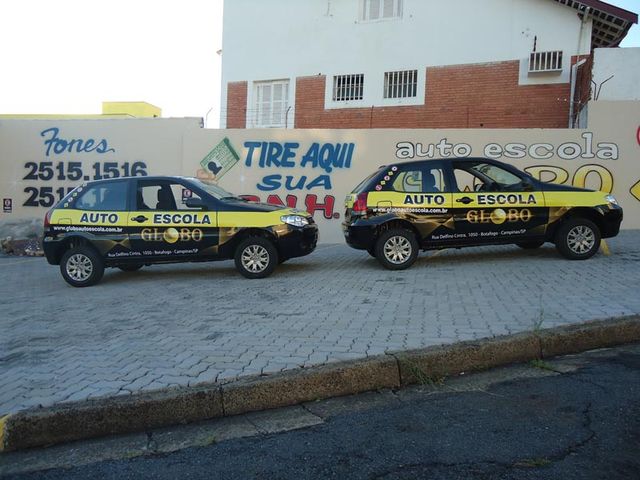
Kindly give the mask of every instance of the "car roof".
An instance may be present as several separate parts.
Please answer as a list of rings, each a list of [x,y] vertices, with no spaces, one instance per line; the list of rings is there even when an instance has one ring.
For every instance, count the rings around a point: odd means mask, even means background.
[[[446,158],[434,158],[406,161],[401,161],[382,165],[378,168],[383,168],[387,167],[396,166],[414,165],[432,162],[454,162],[452,161],[461,162],[472,162],[483,161],[500,165],[505,165],[513,167],[513,166],[497,160],[484,157],[450,157]]]
[[[178,176],[130,176],[128,177],[121,177],[88,181],[82,183],[86,186],[119,181],[126,180],[126,181],[137,180],[148,180],[152,181],[171,180],[185,180],[189,181],[198,180],[194,177]]]

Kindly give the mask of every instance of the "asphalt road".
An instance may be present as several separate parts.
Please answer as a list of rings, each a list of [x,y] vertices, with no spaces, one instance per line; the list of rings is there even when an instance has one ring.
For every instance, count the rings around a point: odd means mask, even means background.
[[[312,403],[304,406],[304,414],[319,419],[316,425],[282,433],[263,432],[251,437],[217,442],[204,447],[186,448],[175,452],[100,462],[68,469],[53,469],[8,478],[39,479],[132,479],[136,478],[181,479],[217,478],[224,479],[302,479],[313,478],[396,479],[422,478],[437,479],[625,479],[640,478],[640,345],[591,352],[532,365],[519,366],[445,380],[442,385],[429,385],[393,392],[381,392]]]

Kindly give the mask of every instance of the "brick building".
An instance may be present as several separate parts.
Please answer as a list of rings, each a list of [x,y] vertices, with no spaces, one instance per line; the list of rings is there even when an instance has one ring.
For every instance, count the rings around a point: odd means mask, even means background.
[[[636,14],[596,0],[251,0],[227,0],[224,4],[221,121],[222,128],[564,128],[571,126],[589,97],[591,74],[591,54],[594,48],[616,47],[637,20]]]

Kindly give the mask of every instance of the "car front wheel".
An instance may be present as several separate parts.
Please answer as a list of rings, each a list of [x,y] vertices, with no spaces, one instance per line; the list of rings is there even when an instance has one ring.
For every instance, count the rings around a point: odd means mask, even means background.
[[[601,235],[598,227],[592,221],[582,218],[574,218],[566,221],[559,229],[556,235],[556,246],[559,252],[568,259],[575,260],[583,260],[592,257],[598,250],[600,245]]]
[[[400,270],[408,268],[415,262],[418,254],[418,245],[415,236],[411,231],[404,229],[391,229],[383,233],[376,242],[375,252],[375,256],[384,267],[391,270]]]
[[[66,282],[75,287],[86,287],[94,285],[99,282],[104,273],[104,262],[97,252],[93,248],[86,246],[78,246],[67,250],[62,257],[60,265],[61,274]]]
[[[270,275],[274,270],[278,264],[278,256],[277,251],[272,242],[265,238],[261,237],[250,237],[241,242],[235,253],[235,264],[237,269],[244,277],[252,279],[264,278]]]

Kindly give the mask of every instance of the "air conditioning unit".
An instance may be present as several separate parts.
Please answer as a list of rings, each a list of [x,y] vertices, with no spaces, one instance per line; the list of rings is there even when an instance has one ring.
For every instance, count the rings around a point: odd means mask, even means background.
[[[529,60],[529,66],[528,73],[545,73],[562,72],[562,63],[563,51],[546,51],[544,52],[531,52]]]

